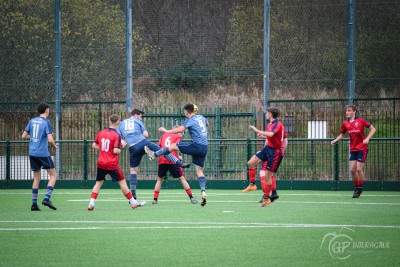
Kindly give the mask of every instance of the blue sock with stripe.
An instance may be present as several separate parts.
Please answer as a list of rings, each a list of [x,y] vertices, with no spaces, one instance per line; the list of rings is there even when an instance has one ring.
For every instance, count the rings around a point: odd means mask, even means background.
[[[53,192],[54,188],[53,186],[48,186],[46,190],[45,200],[50,200],[50,198]]]
[[[172,154],[168,154],[164,156],[166,159],[172,162],[173,162],[179,166],[183,165],[182,164],[182,162],[177,158],[173,155]]]
[[[203,176],[202,176],[198,178],[198,180],[200,187],[201,191],[205,191],[206,189],[206,178]]]
[[[134,198],[136,199],[136,191],[137,179],[137,175],[135,174],[130,174],[130,186],[131,192]]]
[[[38,194],[38,188],[33,188],[32,191],[32,202],[33,204],[37,204]]]
[[[170,153],[169,150],[169,148],[167,147],[162,149],[161,149],[155,152],[154,153],[155,156],[158,157],[162,155],[166,155]]]

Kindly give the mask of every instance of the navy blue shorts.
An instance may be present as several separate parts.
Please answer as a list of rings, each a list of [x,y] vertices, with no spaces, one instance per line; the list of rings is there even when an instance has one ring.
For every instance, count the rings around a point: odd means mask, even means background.
[[[355,160],[361,163],[365,163],[367,157],[368,151],[368,149],[362,151],[358,151],[350,152],[350,156],[349,161],[353,161]]]
[[[169,171],[172,177],[175,178],[179,178],[183,176],[184,176],[183,169],[175,164],[159,164],[158,169],[158,177],[162,178],[165,177],[166,173]]]
[[[41,157],[29,156],[31,166],[31,170],[33,171],[37,171],[41,169],[53,169],[54,167],[54,163],[51,157]]]
[[[112,179],[113,182],[117,182],[123,180],[124,180],[124,176],[122,172],[119,168],[114,170],[107,170],[99,168],[97,168],[97,172],[96,181],[100,181],[105,180],[105,177],[108,173]]]
[[[156,151],[161,149],[161,147],[151,142],[146,139],[145,139],[140,142],[129,147],[130,163],[130,167],[133,168],[138,167],[140,164],[142,157],[146,154],[144,148],[145,146],[149,147],[152,151]]]
[[[196,165],[202,168],[204,167],[204,164],[206,156],[208,151],[208,147],[207,145],[203,145],[191,142],[190,143],[186,142],[181,142],[176,144],[182,154],[192,155],[192,162]]]
[[[255,156],[257,157],[264,162],[267,162],[266,169],[267,170],[271,172],[276,173],[280,165],[283,158],[280,148],[276,149],[268,146],[265,146],[262,150],[257,152]]]

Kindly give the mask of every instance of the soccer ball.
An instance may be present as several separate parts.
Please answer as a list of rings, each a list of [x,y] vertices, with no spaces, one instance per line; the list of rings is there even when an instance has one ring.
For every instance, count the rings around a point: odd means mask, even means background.
[[[193,104],[194,108],[194,114],[198,114],[198,109],[197,105]]]

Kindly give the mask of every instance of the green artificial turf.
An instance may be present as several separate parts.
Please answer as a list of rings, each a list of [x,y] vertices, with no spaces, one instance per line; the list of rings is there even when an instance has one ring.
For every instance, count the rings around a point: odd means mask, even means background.
[[[131,209],[127,201],[119,190],[105,189],[100,192],[94,211],[87,211],[91,190],[56,189],[51,199],[59,210],[53,211],[39,204],[41,212],[30,212],[31,198],[30,190],[0,190],[0,266],[340,266],[400,266],[400,192],[364,192],[359,200],[351,198],[352,191],[279,191],[280,199],[265,208],[258,207],[261,191],[246,193],[234,190],[208,190],[207,206],[203,207],[191,204],[183,189],[163,189],[160,194],[158,205],[152,205],[152,190],[138,190],[138,199],[148,202],[143,208]],[[46,192],[42,188],[39,192],[40,202]],[[200,200],[200,193],[194,190],[194,196]]]

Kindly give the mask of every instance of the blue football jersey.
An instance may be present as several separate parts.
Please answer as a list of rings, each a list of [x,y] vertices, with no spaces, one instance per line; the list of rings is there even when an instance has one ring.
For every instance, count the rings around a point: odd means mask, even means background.
[[[50,155],[48,148],[48,134],[53,134],[53,130],[50,121],[42,117],[37,117],[30,120],[25,129],[25,130],[30,136],[30,146],[29,155],[37,157],[49,157]]]
[[[124,138],[129,146],[133,144],[137,143],[145,139],[146,139],[143,134],[143,132],[147,131],[142,121],[138,119],[134,118],[130,118],[123,120],[120,124],[117,130]]]
[[[207,128],[206,124],[207,122],[206,118],[201,115],[195,115],[190,118],[185,120],[185,121],[182,126],[189,130],[189,133],[193,142],[196,143],[204,145],[208,145],[208,141],[207,134],[208,136]]]

